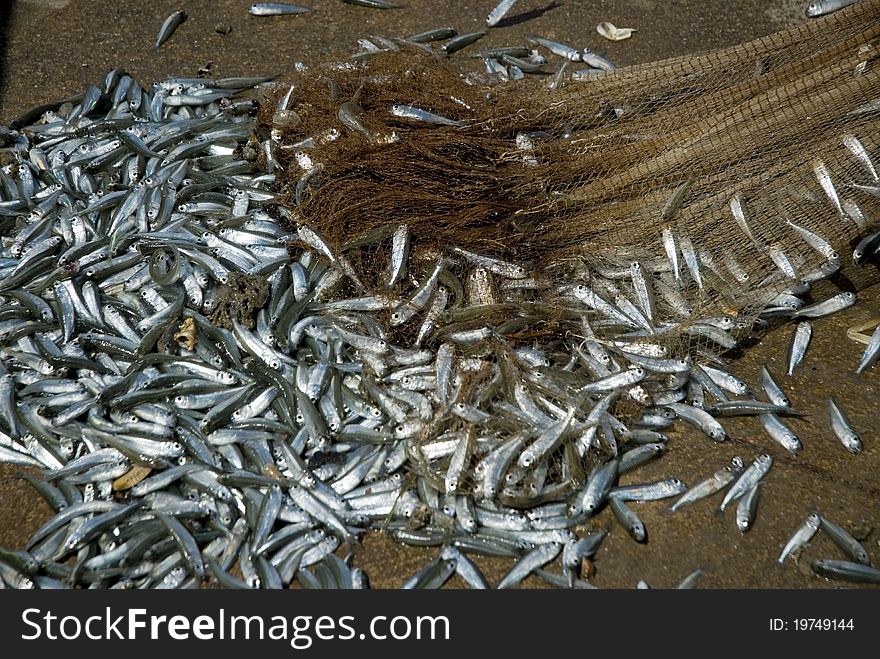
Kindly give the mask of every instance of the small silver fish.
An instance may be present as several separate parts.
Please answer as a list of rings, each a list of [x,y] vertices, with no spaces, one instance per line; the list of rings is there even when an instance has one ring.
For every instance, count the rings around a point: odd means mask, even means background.
[[[844,529],[831,521],[824,516],[820,514],[820,529],[830,536],[834,543],[852,559],[858,563],[866,565],[870,565],[870,558],[864,547],[849,533]]]
[[[395,287],[403,275],[404,271],[404,267],[407,261],[411,242],[409,229],[407,225],[401,224],[396,228],[392,238],[392,250],[387,281],[385,283],[385,288],[389,290]]]
[[[821,187],[837,210],[840,214],[844,214],[839,196],[834,186],[830,172],[825,164],[821,161],[815,161],[813,164],[814,172]]]
[[[816,318],[832,314],[854,305],[857,299],[855,293],[847,291],[838,294],[828,299],[818,303],[801,308],[792,314],[792,318]]]
[[[820,518],[817,513],[811,513],[801,527],[798,528],[783,549],[778,559],[779,564],[783,564],[786,559],[809,542],[815,535],[819,528]]]
[[[621,486],[613,489],[609,494],[609,498],[614,498],[624,501],[652,501],[659,500],[675,496],[681,494],[687,490],[687,485],[679,479],[667,479],[653,483]]]
[[[717,493],[732,482],[735,477],[742,471],[742,461],[737,456],[731,464],[716,471],[713,475],[697,484],[686,492],[671,506],[670,510],[674,512],[684,506]]]
[[[674,235],[670,227],[665,227],[662,232],[662,238],[667,257],[672,265],[676,282],[681,279],[680,268],[678,257],[678,249],[676,245]]]
[[[776,414],[762,414],[757,417],[767,433],[779,444],[792,454],[796,454],[802,449],[802,445],[798,437],[789,429],[782,422]]]
[[[582,60],[581,52],[576,48],[560,42],[536,36],[527,37],[527,42],[542,46],[554,54],[571,61],[578,62]]]
[[[693,244],[688,237],[681,237],[679,241],[685,262],[698,288],[703,289],[703,284],[700,269],[700,261]]]
[[[788,368],[787,372],[789,377],[793,376],[795,369],[802,363],[811,340],[812,334],[812,324],[808,321],[801,321],[797,326],[790,345],[788,360]]]
[[[460,121],[451,119],[416,107],[411,105],[397,104],[391,105],[391,113],[395,116],[422,122],[427,123],[450,126],[461,126],[465,124]]]
[[[791,279],[797,279],[797,274],[795,268],[788,257],[782,249],[781,245],[775,243],[769,246],[768,252],[769,256],[780,271],[787,277]]]
[[[791,407],[791,401],[775,381],[766,366],[762,366],[762,388],[765,392],[772,403],[780,406],[787,407]]]
[[[163,23],[159,31],[155,45],[156,50],[175,33],[176,30],[184,21],[187,17],[187,14],[183,10],[178,10],[169,15]]]
[[[729,504],[743,496],[765,476],[772,466],[773,460],[769,454],[760,454],[753,462],[740,476],[728,491],[719,509],[723,512]]]
[[[860,583],[880,583],[880,570],[867,565],[847,561],[831,559],[819,559],[812,562],[812,567],[813,571],[820,575],[828,578]]]
[[[859,241],[854,249],[852,257],[853,262],[856,266],[860,266],[864,264],[866,260],[872,258],[880,247],[880,231],[876,231],[867,235]]]
[[[616,69],[616,65],[606,58],[594,52],[587,48],[585,48],[580,58],[590,67],[604,71],[611,71]]]
[[[493,27],[499,23],[518,0],[501,0],[498,4],[488,15],[486,19],[486,23],[488,27]]]
[[[857,159],[861,162],[872,177],[876,181],[880,180],[871,158],[866,149],[855,136],[848,134],[843,137],[843,143]]]
[[[815,0],[806,7],[805,14],[808,17],[817,17],[831,13],[853,4],[858,0]]]
[[[357,6],[379,9],[386,9],[403,8],[404,5],[395,4],[382,0],[343,0],[345,3]]]
[[[644,543],[647,539],[647,533],[644,524],[634,511],[627,506],[623,501],[618,498],[613,497],[609,499],[609,504],[617,520],[627,531],[632,538],[639,543]]]
[[[829,398],[828,403],[829,411],[831,419],[833,431],[843,444],[852,454],[856,454],[860,452],[863,446],[859,435],[854,429],[846,415],[839,407],[833,398]]]
[[[252,4],[249,8],[249,13],[254,16],[273,16],[290,15],[311,12],[311,8],[280,2],[267,2],[265,3],[258,3]]]
[[[741,533],[746,533],[753,525],[760,494],[761,483],[759,482],[743,497],[739,501],[736,512],[736,524]]]
[[[737,194],[730,200],[729,204],[731,211],[738,225],[743,232],[755,245],[759,246],[762,244],[757,241],[752,233],[747,221],[744,204],[741,194]]]
[[[875,363],[880,355],[880,326],[879,324],[871,336],[865,350],[859,365],[857,369],[857,373],[860,374]]]
[[[450,55],[460,50],[482,38],[487,34],[484,30],[476,32],[456,35],[441,46],[441,48],[445,54]]]

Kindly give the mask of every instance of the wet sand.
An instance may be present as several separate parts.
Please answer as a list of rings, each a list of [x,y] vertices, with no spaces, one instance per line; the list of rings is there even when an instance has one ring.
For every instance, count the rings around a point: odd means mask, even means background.
[[[880,563],[880,444],[877,396],[880,377],[877,367],[860,377],[854,373],[863,348],[845,338],[846,328],[880,314],[880,286],[865,288],[856,307],[814,323],[814,337],[806,361],[792,379],[784,376],[786,356],[793,325],[776,329],[734,361],[734,371],[757,389],[761,365],[767,363],[805,418],[790,422],[805,448],[794,458],[772,442],[754,419],[725,421],[731,440],[720,447],[686,428],[671,435],[668,455],[624,478],[624,483],[677,477],[692,485],[739,455],[747,462],[760,453],[770,452],[776,462],[765,483],[754,528],[743,536],[735,527],[733,511],[717,516],[718,496],[671,515],[663,502],[633,505],[647,526],[649,541],[644,546],[634,543],[606,510],[589,523],[591,529],[610,527],[611,533],[595,558],[597,586],[631,588],[642,578],[655,588],[671,587],[699,566],[705,570],[700,587],[794,588],[839,586],[810,574],[809,560],[820,557],[841,557],[829,539],[819,534],[799,560],[780,567],[775,561],[784,543],[811,510],[817,509],[842,526],[868,535],[863,544]],[[313,62],[353,52],[359,37],[406,35],[446,24],[464,32],[480,30],[495,1],[442,3],[412,0],[405,9],[382,11],[355,7],[331,0],[302,0],[320,11],[299,16],[260,18],[247,15],[247,1],[121,3],[107,0],[88,2],[17,0],[8,16],[0,14],[0,117],[0,123],[8,123],[33,105],[69,96],[101,81],[106,71],[119,66],[144,83],[172,75],[193,75],[210,61],[213,76],[284,74],[296,61]],[[589,47],[622,66],[737,44],[801,22],[804,2],[748,0],[657,1],[645,0],[545,3],[520,0],[502,27],[492,29],[479,47],[519,44],[526,35],[535,34]],[[0,546],[19,548],[51,511],[27,485],[13,476],[21,469],[0,465]],[[368,571],[374,587],[396,587],[437,552],[397,545],[384,534],[370,534],[355,562]],[[862,435],[865,449],[852,457],[832,434],[825,401],[833,394]],[[190,17],[158,52],[152,45],[165,16],[181,7]],[[616,44],[600,39],[594,28],[602,19],[638,30],[633,38]],[[512,561],[480,559],[490,581],[497,583]],[[863,284],[878,281],[876,267],[857,274]],[[217,24],[232,26],[228,35],[215,32]],[[544,583],[532,576],[525,585],[539,587]]]

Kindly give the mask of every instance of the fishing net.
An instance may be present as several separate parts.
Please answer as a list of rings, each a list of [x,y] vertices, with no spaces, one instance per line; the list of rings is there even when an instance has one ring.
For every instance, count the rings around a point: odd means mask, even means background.
[[[432,446],[469,427],[475,444],[470,486],[479,491],[480,457],[521,438],[523,422],[505,401],[522,403],[522,386],[562,419],[574,393],[601,375],[572,356],[600,341],[662,349],[663,356],[696,356],[704,349],[720,353],[757,328],[754,321],[785,293],[805,294],[811,282],[833,275],[856,239],[877,225],[880,190],[870,157],[876,157],[880,120],[880,74],[877,39],[880,34],[880,2],[864,1],[837,13],[767,37],[722,50],[605,72],[583,71],[570,61],[557,74],[503,85],[491,75],[462,68],[421,48],[407,47],[305,72],[264,105],[260,131],[271,138],[272,160],[283,172],[282,196],[291,226],[312,226],[345,256],[367,290],[377,292],[391,254],[390,232],[404,223],[413,233],[412,277],[395,290],[405,300],[429,274],[440,253],[450,258],[443,283],[451,299],[425,342],[434,348],[457,332],[492,327],[495,338],[476,343],[454,342],[460,404],[488,409],[494,417],[477,427],[442,408],[425,424],[413,451],[413,464],[442,489],[454,445]],[[522,469],[510,476],[505,504],[536,504],[529,492],[557,499],[582,483],[584,459],[614,450],[613,438],[627,435],[603,423],[596,437],[561,442],[541,475]],[[639,306],[636,268],[647,279],[653,306],[648,331],[608,318],[599,304],[574,300],[569,290],[578,284],[624,310]],[[670,377],[651,375],[610,407],[626,420],[671,389]],[[523,265],[529,281],[499,276],[452,251],[453,247]],[[397,116],[394,105],[409,105],[441,116],[457,125],[439,125]],[[420,324],[396,326],[385,317],[390,337],[402,343],[415,341]],[[554,368],[524,360],[517,348],[541,346]],[[489,282],[475,287],[475,276]],[[277,112],[282,96],[290,101]]]

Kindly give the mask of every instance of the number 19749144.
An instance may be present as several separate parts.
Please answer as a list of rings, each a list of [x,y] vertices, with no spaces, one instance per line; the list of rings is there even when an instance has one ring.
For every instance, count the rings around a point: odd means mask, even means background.
[[[854,630],[854,620],[842,618],[838,619],[830,618],[797,618],[789,620],[778,618],[772,618],[769,624],[772,631],[809,631],[813,630],[820,631]]]

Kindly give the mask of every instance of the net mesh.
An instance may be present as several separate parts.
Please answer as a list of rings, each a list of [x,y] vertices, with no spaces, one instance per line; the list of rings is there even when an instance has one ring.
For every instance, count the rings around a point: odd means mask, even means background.
[[[404,299],[429,275],[439,253],[452,257],[443,282],[451,300],[425,341],[435,346],[461,332],[492,326],[496,339],[455,345],[458,403],[490,412],[493,420],[476,426],[444,408],[435,411],[411,449],[411,462],[441,490],[453,458],[448,438],[474,431],[468,486],[478,492],[490,457],[522,439],[522,397],[533,397],[544,413],[561,419],[574,391],[600,376],[579,355],[591,338],[662,344],[666,355],[696,356],[702,348],[718,351],[731,347],[706,327],[708,319],[723,318],[725,331],[740,337],[754,330],[754,319],[780,294],[832,274],[858,237],[878,224],[880,193],[874,168],[880,135],[880,1],[865,0],[834,14],[749,43],[704,54],[589,75],[570,62],[555,76],[506,85],[412,47],[302,73],[294,84],[287,110],[276,111],[287,88],[265,102],[260,130],[272,134],[277,164],[284,172],[282,198],[293,224],[312,226],[345,256],[370,291],[377,291],[391,255],[391,231],[404,223],[414,235],[409,277],[396,291]],[[541,470],[508,469],[502,501],[513,506],[536,503],[530,493],[558,499],[581,483],[593,457],[601,460],[623,434],[606,422],[587,438],[567,435]],[[621,327],[590,304],[587,312],[565,292],[577,284],[618,305],[639,306],[633,271],[637,262],[657,300],[648,336]],[[669,386],[670,377],[651,375],[631,394],[613,402],[611,411],[629,420]],[[449,250],[456,247],[524,265],[529,273],[528,283],[487,273]],[[462,124],[438,125],[395,115],[394,104],[410,105]],[[391,337],[401,343],[416,341],[422,318],[414,324],[387,327]],[[551,369],[526,362],[515,348],[540,345]],[[496,364],[492,377],[480,364]]]

